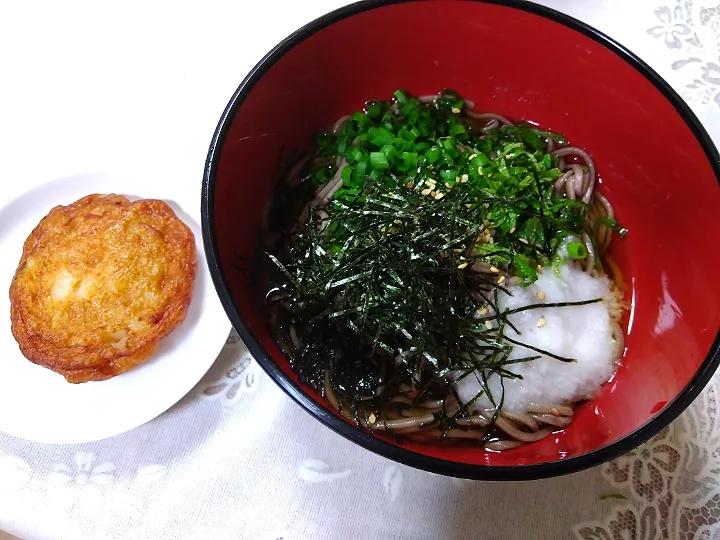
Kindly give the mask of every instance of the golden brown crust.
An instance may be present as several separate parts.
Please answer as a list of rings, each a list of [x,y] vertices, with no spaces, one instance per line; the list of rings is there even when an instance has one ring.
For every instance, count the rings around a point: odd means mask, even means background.
[[[10,288],[12,332],[24,356],[31,361],[61,374],[71,383],[104,380],[127,371],[152,355],[161,339],[172,331],[185,319],[192,294],[196,270],[196,253],[193,233],[175,214],[167,204],[158,200],[140,200],[131,202],[121,195],[88,195],[71,205],[54,207],[40,222],[25,242],[22,256]]]

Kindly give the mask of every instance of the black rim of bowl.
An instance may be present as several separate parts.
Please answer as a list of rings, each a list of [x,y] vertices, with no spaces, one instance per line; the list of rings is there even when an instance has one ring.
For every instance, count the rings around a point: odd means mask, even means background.
[[[633,432],[608,445],[572,458],[530,465],[506,466],[491,466],[461,463],[427,456],[386,442],[343,420],[319,404],[307,393],[290,380],[273,361],[251,332],[233,304],[221,266],[215,238],[214,213],[215,180],[217,165],[227,132],[236,112],[255,85],[271,67],[287,52],[313,34],[326,27],[358,13],[393,4],[424,0],[368,0],[350,5],[331,12],[309,23],[285,39],[266,55],[250,72],[238,87],[225,109],[215,130],[206,161],[203,180],[201,210],[204,247],[213,281],[221,301],[234,327],[252,355],[267,373],[288,395],[308,412],[334,431],[368,450],[403,464],[438,474],[481,480],[528,480],[551,477],[579,471],[613,459],[631,450],[649,439],[674,420],[697,396],[708,383],[720,362],[720,330],[716,335],[713,345],[693,378],[677,397],[653,418]],[[592,27],[558,11],[522,0],[469,0],[501,5],[538,15],[559,23],[592,39],[605,47],[629,64],[657,88],[675,109],[691,130],[704,151],[720,184],[720,155],[705,129],[680,96],[649,66],[620,44]]]

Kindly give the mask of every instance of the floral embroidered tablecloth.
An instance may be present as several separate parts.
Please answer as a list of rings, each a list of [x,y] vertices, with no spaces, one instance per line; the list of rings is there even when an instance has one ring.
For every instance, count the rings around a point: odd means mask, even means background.
[[[405,467],[362,450],[322,426],[287,398],[252,360],[236,335],[232,334],[214,366],[197,387],[163,416],[126,434],[92,444],[61,446],[38,445],[0,434],[0,528],[27,539],[250,539],[265,540],[334,539],[453,539],[720,540],[720,419],[718,413],[719,377],[677,421],[644,446],[611,463],[570,476],[520,484],[481,483],[442,477]],[[159,2],[124,2],[120,20],[94,3],[74,0],[62,3],[63,9],[29,2],[0,8],[0,50],[7,51],[14,21],[39,21],[44,27],[59,26],[67,35],[92,29],[88,46],[106,48],[103,25],[126,24],[128,42],[140,40],[141,46],[126,46],[125,74],[134,74],[132,64],[150,53],[155,63],[141,75],[159,70],[164,78],[187,85],[209,75],[213,84],[191,86],[198,101],[214,103],[203,110],[197,148],[199,161],[224,103],[244,74],[273,44],[296,27],[343,3],[337,0],[287,3],[281,0],[254,3],[213,0],[193,6]],[[716,0],[552,0],[543,2],[592,24],[630,48],[661,73],[689,102],[716,141],[720,144],[720,2]],[[22,32],[40,40],[42,33],[29,24]],[[20,74],[22,61],[9,66],[10,74]],[[256,31],[257,20],[269,27]],[[47,47],[63,47],[62,40]]]

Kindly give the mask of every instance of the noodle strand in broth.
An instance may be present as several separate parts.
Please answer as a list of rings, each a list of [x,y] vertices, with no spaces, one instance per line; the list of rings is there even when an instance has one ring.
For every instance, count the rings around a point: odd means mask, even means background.
[[[563,264],[578,265],[590,276],[604,279],[605,258],[615,231],[624,236],[609,199],[597,191],[597,171],[591,156],[582,148],[567,146],[563,138],[490,112],[479,113],[452,91],[413,99],[399,90],[391,102],[368,101],[365,112],[342,116],[317,141],[316,150],[299,158],[291,167],[274,201],[289,224],[266,223],[283,241],[267,241],[275,277],[267,297],[274,333],[302,381],[316,388],[340,414],[361,427],[414,441],[461,440],[483,445],[487,451],[504,451],[542,439],[573,422],[574,402],[532,403],[520,412],[504,409],[505,390],[498,396],[492,396],[490,378],[518,380],[512,366],[547,356],[560,363],[575,361],[507,336],[506,332],[520,333],[509,317],[541,307],[537,304],[502,312],[500,301],[514,287],[528,286],[547,268]],[[624,306],[619,289],[613,297],[576,302],[546,303],[546,307],[579,309],[583,305],[600,302],[609,305],[613,343],[612,362],[618,362],[624,351],[624,337],[619,321]],[[473,400],[462,402],[455,387],[468,376],[482,388]],[[459,323],[464,350],[442,334]],[[374,262],[373,256],[413,265],[414,270]],[[522,345],[532,356],[510,359],[511,351]],[[524,201],[538,197],[537,208]],[[611,261],[611,278],[619,270]],[[436,329],[430,319],[446,326]],[[538,329],[547,323],[540,317]]]

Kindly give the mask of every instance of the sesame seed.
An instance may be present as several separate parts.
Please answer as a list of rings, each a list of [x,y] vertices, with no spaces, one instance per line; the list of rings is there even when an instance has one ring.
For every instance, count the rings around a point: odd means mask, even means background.
[[[538,265],[537,267],[537,271],[538,273],[542,273],[543,269],[542,265]]]
[[[468,266],[468,262],[463,262],[456,267],[459,269],[463,269],[467,267]]]
[[[515,228],[514,226],[510,228],[509,233],[511,233],[511,234],[515,232],[516,228],[516,226]]]
[[[485,203],[483,204],[484,208],[488,209],[490,205],[489,203]]]
[[[472,160],[477,157],[477,154],[474,153],[472,154],[467,158],[470,160]]]
[[[492,322],[490,320],[486,320],[485,323],[486,328],[488,329],[492,329]]]
[[[505,280],[505,276],[500,276],[497,281],[498,284],[502,284]]]
[[[493,266],[491,266],[490,269],[491,272],[495,273],[499,273],[499,269]]]
[[[375,417],[374,413],[370,413],[368,419],[371,424],[375,424],[376,422],[376,415]]]
[[[460,109],[456,107],[454,107],[451,109],[452,113],[457,114],[461,113],[460,112]]]
[[[452,250],[456,253],[462,253],[463,251],[464,250],[460,248],[456,248]]]
[[[428,180],[427,178],[427,183],[432,185],[436,185],[437,183],[436,179],[430,178]]]
[[[489,312],[487,307],[483,307],[477,311],[479,315],[485,315]]]
[[[546,294],[542,291],[538,291],[536,294],[537,298],[541,300],[545,300],[546,296]]]
[[[540,328],[544,326],[545,326],[546,322],[547,322],[544,316],[541,316],[537,323],[537,327]]]
[[[402,225],[402,221],[398,219],[393,222],[398,225]]]
[[[483,176],[482,167],[478,167],[477,171],[479,175]]]
[[[412,182],[408,182],[406,185],[406,186],[408,189],[412,189],[414,188],[414,184]]]
[[[438,192],[434,195],[434,199],[438,200],[444,197],[446,193]]]
[[[448,189],[452,189],[452,184],[450,182],[446,182],[445,184]]]
[[[463,174],[461,178],[461,183],[467,183],[469,180],[469,176],[467,174]]]
[[[523,243],[528,244],[528,241],[524,238],[520,238],[519,240]]]
[[[555,416],[560,416],[560,414],[557,408],[553,407],[551,410],[551,413]]]
[[[467,203],[466,202],[465,207],[469,209],[472,208],[473,205],[469,203]]]
[[[428,188],[421,191],[421,195],[426,196],[430,195],[430,194],[432,191],[432,189]]]
[[[487,240],[487,243],[492,244],[494,244],[494,240],[490,235]]]

